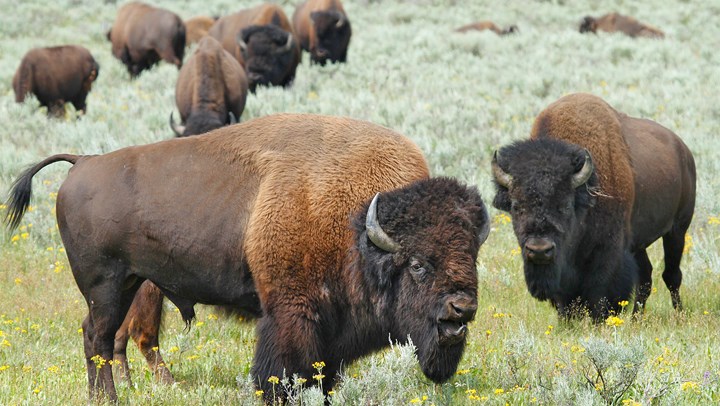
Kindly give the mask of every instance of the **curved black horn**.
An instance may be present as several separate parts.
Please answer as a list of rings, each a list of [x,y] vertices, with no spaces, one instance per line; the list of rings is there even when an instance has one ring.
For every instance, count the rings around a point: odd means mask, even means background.
[[[286,52],[290,50],[292,46],[293,40],[292,36],[293,37],[292,33],[288,32],[288,38],[286,44],[278,51],[281,52]]]
[[[228,112],[228,119],[229,125],[232,125],[237,123],[238,122],[233,112],[229,111]]]
[[[366,215],[366,228],[368,237],[374,245],[383,250],[392,253],[398,252],[401,246],[386,234],[380,225],[377,216],[377,203],[380,193],[377,193],[371,202]]]
[[[169,120],[169,124],[174,133],[179,137],[182,137],[185,131],[185,126],[179,125],[174,121],[173,113],[172,111]]]
[[[512,182],[512,176],[506,172],[499,166],[498,161],[498,151],[496,150],[493,155],[492,162],[492,171],[496,181],[498,184],[506,188],[509,188]]]
[[[479,244],[482,245],[487,239],[489,235],[490,229],[490,225],[489,216],[486,208],[483,205],[484,217],[485,220],[483,226],[478,232]]]
[[[578,172],[573,175],[572,180],[572,188],[574,189],[586,183],[590,177],[593,171],[594,167],[589,153],[585,148],[584,152],[585,156],[585,160],[582,168]]]

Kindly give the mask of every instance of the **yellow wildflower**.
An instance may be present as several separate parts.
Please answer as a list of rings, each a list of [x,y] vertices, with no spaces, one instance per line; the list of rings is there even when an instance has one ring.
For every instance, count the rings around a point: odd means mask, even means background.
[[[696,389],[698,385],[697,382],[691,381],[686,381],[688,382],[684,382],[681,384],[681,388],[683,391],[692,390]]]
[[[276,376],[272,376],[268,378],[268,382],[273,383],[271,384],[275,385],[279,383],[279,378]]]
[[[624,322],[624,320],[616,316],[611,316],[606,319],[606,324],[609,326],[617,327],[621,326]]]
[[[502,395],[505,392],[504,389],[500,388],[498,388],[494,390],[494,394],[498,395]]]
[[[315,369],[321,369],[326,366],[325,365],[324,361],[313,362],[312,367]]]

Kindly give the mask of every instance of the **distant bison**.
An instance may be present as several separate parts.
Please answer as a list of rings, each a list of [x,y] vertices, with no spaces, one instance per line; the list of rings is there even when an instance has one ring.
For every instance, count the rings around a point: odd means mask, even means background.
[[[568,316],[578,309],[587,309],[595,320],[601,320],[611,312],[621,310],[618,302],[629,299],[639,280],[635,310],[643,307],[650,292],[652,267],[645,248],[662,236],[665,255],[664,280],[671,293],[673,307],[681,309],[679,290],[683,276],[679,267],[684,248],[685,236],[694,212],[696,175],[693,156],[684,143],[671,131],[652,121],[630,117],[618,112],[598,97],[587,94],[571,94],[548,106],[535,120],[530,139],[502,148],[493,159],[492,165],[497,191],[493,206],[511,213],[515,233],[522,250],[526,282],[531,295],[540,300],[549,300],[562,316]]]
[[[173,12],[138,2],[132,2],[124,5],[119,9],[115,22],[107,35],[112,44],[112,52],[115,57],[125,64],[131,77],[137,77],[142,71],[150,68],[162,60],[175,65],[179,68],[182,66],[185,47],[186,33],[183,21]]]
[[[209,30],[218,18],[214,18],[206,16],[197,16],[184,21],[184,23],[186,30],[186,46],[190,46],[191,44],[199,42],[201,38],[207,35]]]
[[[180,71],[176,85],[175,97],[183,125],[174,124],[171,114],[170,126],[177,136],[184,136],[201,134],[228,124],[234,124],[244,110],[248,89],[248,84],[245,72],[241,65],[223,48],[219,42],[209,35],[201,39],[195,52],[188,60]]]
[[[81,46],[69,45],[63,46],[33,49],[26,53],[14,75],[12,83],[16,102],[23,103],[28,93],[34,94],[42,106],[46,106],[48,115],[60,116],[64,115],[64,106],[66,102],[71,102],[77,111],[86,112],[86,98],[99,74],[99,65],[87,49]]]
[[[621,32],[631,37],[664,38],[664,33],[660,30],[654,27],[641,23],[633,17],[622,15],[614,12],[604,15],[598,19],[591,16],[586,16],[581,23],[579,30],[582,33],[590,32],[595,33],[599,30],[612,33],[617,32]]]
[[[406,137],[374,124],[345,118],[289,114],[264,117],[214,131],[201,137],[178,138],[144,146],[129,147],[103,155],[81,156],[64,154],[51,156],[25,171],[12,187],[6,220],[11,229],[17,227],[30,202],[32,177],[45,166],[62,160],[75,164],[57,195],[57,221],[75,279],[90,311],[82,325],[91,397],[117,398],[111,368],[97,368],[94,359],[112,359],[114,338],[140,285],[150,279],[179,309],[184,321],[193,319],[195,302],[254,309],[259,301],[263,316],[257,324],[257,344],[252,370],[255,382],[271,401],[274,388],[267,378],[298,375],[312,382],[313,362],[324,360],[322,388],[329,391],[340,367],[393,341],[413,341],[422,370],[433,381],[442,382],[453,376],[464,349],[468,326],[477,309],[477,252],[489,232],[488,214],[477,190],[449,178],[428,178],[428,167],[420,150]]]
[[[302,48],[310,53],[311,61],[323,65],[328,61],[335,62],[346,62],[348,47],[352,33],[351,25],[340,0],[308,0],[298,5],[293,15],[293,24]]]
[[[300,47],[287,17],[279,5],[267,3],[254,8],[248,9],[220,18],[211,28],[208,33],[219,41],[227,51],[231,53],[245,68],[249,83],[250,90],[254,92],[257,85],[289,86],[294,79],[297,66],[300,61]]]
[[[455,30],[458,32],[463,33],[470,31],[480,31],[489,30],[499,35],[505,35],[515,33],[519,30],[516,25],[511,25],[506,27],[502,29],[494,23],[490,21],[479,21],[474,23],[468,24]]]

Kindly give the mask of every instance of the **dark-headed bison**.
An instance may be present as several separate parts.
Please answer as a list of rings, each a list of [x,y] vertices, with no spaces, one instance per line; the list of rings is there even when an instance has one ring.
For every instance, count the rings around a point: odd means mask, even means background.
[[[465,25],[455,30],[458,32],[463,33],[470,31],[480,31],[489,30],[501,36],[509,34],[515,33],[519,30],[516,25],[511,25],[506,27],[502,29],[495,24],[491,21],[480,21]]]
[[[664,38],[664,33],[660,30],[654,27],[641,23],[633,17],[623,15],[613,12],[598,18],[590,16],[586,16],[581,23],[579,29],[580,33],[590,32],[595,33],[599,30],[612,33],[617,32],[621,32],[631,37]]]
[[[64,114],[64,106],[66,102],[72,103],[76,110],[86,112],[86,98],[99,73],[99,65],[87,49],[81,46],[69,45],[53,47],[32,49],[24,56],[13,78],[12,84],[16,102],[23,103],[28,93],[34,94],[42,106],[46,106],[48,115],[60,116]]]
[[[298,5],[293,15],[293,24],[302,48],[310,53],[311,61],[323,65],[328,61],[335,62],[346,62],[347,51],[352,33],[351,25],[340,0],[308,0]]]
[[[245,68],[249,83],[250,90],[254,92],[257,85],[289,86],[294,79],[297,66],[300,61],[300,48],[289,20],[280,6],[275,4],[267,3],[256,7],[248,9],[220,18],[211,28],[208,33],[219,41],[227,51],[231,53]]]
[[[495,155],[492,165],[497,191],[493,205],[511,214],[515,233],[522,250],[526,283],[532,296],[540,300],[549,300],[563,317],[587,309],[597,322],[620,308],[619,301],[628,300],[639,281],[635,310],[642,308],[650,292],[652,267],[645,248],[662,236],[665,255],[664,280],[671,293],[673,307],[680,309],[681,262],[686,234],[694,212],[696,175],[693,156],[681,139],[670,130],[650,120],[634,118],[618,112],[598,97],[587,94],[573,94],[564,97],[547,107],[535,120],[530,140],[518,142],[500,149]]]
[[[182,65],[185,47],[186,35],[184,23],[176,14],[166,9],[158,8],[139,2],[132,2],[124,5],[119,9],[114,23],[107,35],[112,44],[112,54],[126,66],[131,77],[137,77],[142,71],[150,68],[161,60],[176,65],[179,70]]]
[[[177,136],[184,136],[201,134],[228,124],[235,123],[244,110],[248,89],[248,84],[244,69],[221,45],[218,41],[209,36],[205,36],[200,41],[196,50],[181,69],[177,80],[175,93],[176,103],[180,113],[182,125],[176,125],[171,116],[170,123],[172,129]]]
[[[428,178],[428,167],[420,150],[407,138],[378,125],[346,118],[290,114],[265,117],[216,130],[201,137],[178,138],[94,156],[53,155],[25,171],[12,188],[6,220],[10,228],[17,227],[30,202],[32,177],[45,166],[61,160],[74,164],[57,195],[57,221],[74,276],[90,310],[82,326],[91,398],[105,393],[110,399],[117,399],[111,368],[97,368],[94,360],[113,357],[113,340],[140,285],[150,279],[177,306],[186,322],[193,318],[195,302],[253,308],[259,299],[263,316],[257,324],[257,344],[252,369],[254,380],[271,400],[273,389],[267,378],[297,375],[311,381],[314,362],[324,361],[322,388],[329,391],[339,367],[389,344],[388,339],[404,342],[412,338],[423,373],[433,381],[442,382],[453,376],[464,349],[468,324],[477,310],[476,256],[489,231],[487,212],[478,191],[449,178]]]

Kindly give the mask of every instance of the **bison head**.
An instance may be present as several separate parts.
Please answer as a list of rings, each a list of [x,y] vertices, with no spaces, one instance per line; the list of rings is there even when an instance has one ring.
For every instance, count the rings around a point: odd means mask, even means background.
[[[310,20],[316,35],[316,42],[311,45],[310,53],[312,61],[323,66],[328,59],[332,62],[346,62],[347,50],[352,32],[350,23],[345,14],[337,11],[315,11],[310,14]]]
[[[269,25],[252,25],[242,30],[238,36],[238,42],[245,64],[250,90],[254,91],[257,85],[282,85],[295,57],[295,45],[292,33],[282,30],[279,26]]]
[[[584,33],[589,32],[596,33],[597,25],[596,19],[590,16],[585,16],[579,27],[579,31],[580,33]]]
[[[476,260],[479,247],[487,238],[489,227],[487,211],[476,189],[464,186],[449,178],[436,178],[416,182],[407,187],[376,196],[369,205],[366,216],[360,216],[355,222],[363,268],[365,283],[373,293],[376,314],[384,331],[389,331],[392,339],[403,341],[409,336],[417,347],[417,353],[422,370],[427,377],[436,382],[443,382],[454,374],[464,349],[468,324],[474,317],[477,307],[477,282]]]
[[[226,118],[221,116],[223,115],[212,111],[195,111],[197,112],[192,112],[186,121],[186,125],[178,125],[175,121],[172,112],[170,116],[169,124],[176,136],[179,137],[202,134],[221,127],[227,124],[234,124],[238,122],[232,112],[228,112]]]
[[[561,287],[573,282],[576,277],[570,270],[573,263],[575,252],[582,234],[583,222],[590,207],[596,202],[593,192],[597,188],[598,182],[589,152],[580,146],[556,140],[541,139],[518,142],[503,148],[493,156],[492,167],[497,192],[493,202],[495,207],[511,214],[514,231],[523,255],[525,278],[530,293],[539,300],[551,299],[560,293]]]

